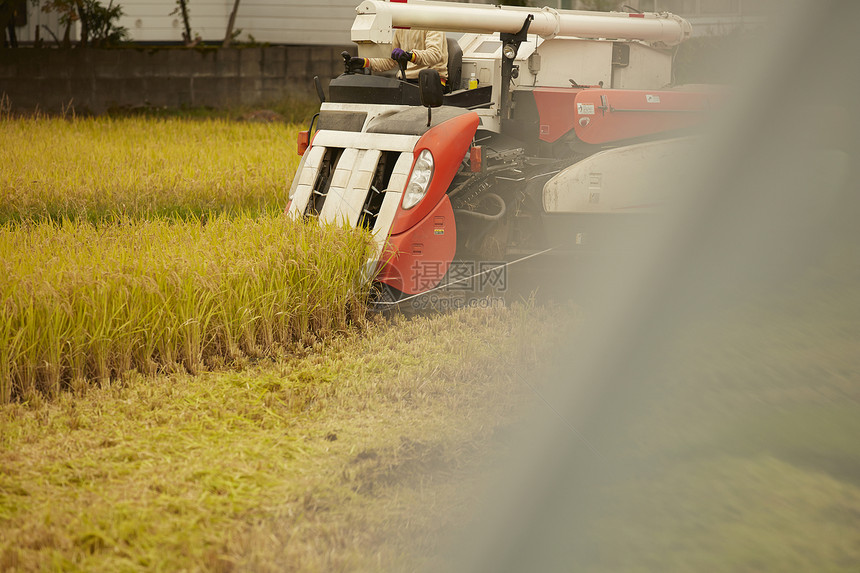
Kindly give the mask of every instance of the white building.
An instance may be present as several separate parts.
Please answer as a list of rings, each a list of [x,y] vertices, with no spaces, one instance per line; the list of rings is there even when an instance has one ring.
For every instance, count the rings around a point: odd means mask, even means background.
[[[252,40],[261,43],[303,45],[349,45],[351,27],[359,0],[242,0],[233,30],[241,30],[237,41],[244,42]],[[532,0],[531,5],[558,8],[592,8],[599,5],[619,7],[624,4],[645,11],[670,11],[688,18],[693,23],[696,35],[724,33],[757,13],[762,0],[617,0]],[[127,29],[133,42],[182,43],[184,25],[175,0],[113,0],[125,13],[118,23]],[[234,0],[187,0],[192,38],[198,37],[205,42],[223,42]],[[37,40],[36,29],[40,29],[39,38],[48,43],[53,42],[53,35],[62,39],[63,33],[55,14],[44,14],[39,7],[46,0],[38,0],[34,6],[27,0],[28,12],[26,25],[17,29],[18,40],[24,44]],[[470,0],[477,3],[499,3],[492,0]],[[72,39],[77,38],[77,30],[72,29]],[[110,0],[101,0],[106,6]]]
[[[346,45],[350,43],[350,28],[355,17],[356,0],[243,0],[239,7],[234,30],[241,30],[237,40],[284,44]],[[125,13],[120,23],[127,28],[132,39],[139,42],[181,42],[183,30],[182,18],[176,11],[176,0],[122,0],[121,4]],[[234,5],[234,0],[188,0],[189,15],[192,37],[198,36],[204,41],[220,42],[224,39],[230,13]]]
[[[355,16],[355,9],[361,0],[241,0],[233,30],[241,30],[237,41],[247,42],[252,39],[257,42],[276,44],[335,45],[350,45],[350,29]],[[127,29],[131,42],[182,43],[184,25],[175,0],[114,0],[114,4],[121,6],[124,14],[118,23]],[[234,0],[188,0],[189,20],[192,36],[207,42],[220,42],[224,39]],[[42,0],[34,6],[28,5],[27,24],[16,31],[19,42],[26,43],[37,40],[36,29],[40,29],[38,37],[47,43],[53,42],[55,37],[62,39],[63,32],[55,14],[44,14],[39,5],[46,3]],[[71,36],[73,40],[79,36],[74,26]],[[110,0],[102,0],[106,6]]]

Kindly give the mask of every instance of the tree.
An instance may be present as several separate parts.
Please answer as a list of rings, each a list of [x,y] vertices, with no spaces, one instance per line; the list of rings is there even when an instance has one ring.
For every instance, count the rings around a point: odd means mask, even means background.
[[[241,0],[234,0],[234,4],[229,18],[228,25],[223,43],[223,47],[229,47],[234,37],[238,35],[239,31],[234,32],[235,19],[238,9]]]
[[[23,25],[22,20],[25,21],[26,17],[26,0],[0,0],[0,48],[6,47],[6,35],[8,32],[8,38],[9,46],[14,48],[18,46],[17,42],[16,29],[16,25]]]
[[[193,42],[191,33],[190,20],[188,6],[188,0],[176,0],[177,7],[171,13],[171,15],[180,14],[183,22],[183,41],[186,46],[191,46]]]
[[[103,6],[98,0],[75,0],[81,17],[82,27],[86,26],[89,42],[92,47],[101,47],[115,45],[127,39],[127,29],[117,25],[116,21],[124,14],[119,5],[114,6],[113,0],[110,0],[108,6]]]
[[[105,7],[99,0],[49,0],[42,7],[43,12],[54,12],[58,14],[60,24],[65,25],[64,36],[62,44],[66,47],[70,47],[70,32],[73,22],[80,22],[80,38],[79,43],[81,47],[103,47],[117,44],[127,39],[127,29],[117,25],[117,21],[123,14],[122,8],[118,5],[114,5],[113,0]]]

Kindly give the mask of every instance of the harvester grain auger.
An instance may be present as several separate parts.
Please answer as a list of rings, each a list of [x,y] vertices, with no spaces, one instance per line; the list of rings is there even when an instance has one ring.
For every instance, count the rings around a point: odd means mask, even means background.
[[[290,191],[289,216],[365,228],[374,235],[377,251],[372,266],[378,283],[396,298],[432,290],[445,281],[453,261],[507,261],[555,247],[576,251],[600,240],[591,236],[594,220],[652,211],[660,205],[660,197],[643,196],[642,168],[684,146],[684,135],[703,123],[707,110],[718,101],[718,92],[671,88],[673,48],[691,36],[690,23],[669,13],[587,12],[411,0],[396,2],[365,0],[358,7],[351,34],[361,57],[388,57],[395,28],[436,30],[447,33],[449,93],[441,94],[439,81],[413,84],[394,76],[347,72],[332,80],[315,125],[317,131],[300,134],[299,152],[303,155]]]

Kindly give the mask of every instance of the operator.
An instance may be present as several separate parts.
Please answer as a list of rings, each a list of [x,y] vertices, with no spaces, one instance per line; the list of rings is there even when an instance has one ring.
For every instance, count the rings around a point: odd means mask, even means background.
[[[407,81],[417,81],[420,71],[429,68],[435,69],[439,74],[443,87],[447,82],[447,70],[448,56],[447,43],[443,32],[405,29],[396,29],[393,36],[391,58],[372,58],[352,57],[349,62],[349,70],[354,71],[369,67],[373,72],[383,72],[396,68],[401,59],[407,61],[406,77]]]

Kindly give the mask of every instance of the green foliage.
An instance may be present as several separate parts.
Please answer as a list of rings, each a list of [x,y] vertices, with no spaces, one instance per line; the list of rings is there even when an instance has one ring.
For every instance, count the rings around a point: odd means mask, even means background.
[[[93,47],[104,47],[118,44],[128,38],[127,29],[116,24],[123,13],[121,6],[112,4],[114,0],[110,0],[107,6],[103,6],[98,0],[84,0],[78,4],[78,8],[82,22],[86,22],[85,26],[88,32],[89,45]]]
[[[100,0],[49,0],[41,7],[44,12],[56,12],[59,16],[59,21],[65,28],[64,41],[68,44],[69,32],[72,23],[80,21],[81,31],[80,46],[85,47],[106,47],[116,45],[127,39],[127,29],[117,24],[118,19],[124,14],[120,5],[116,5],[110,0],[107,6],[103,5]]]

